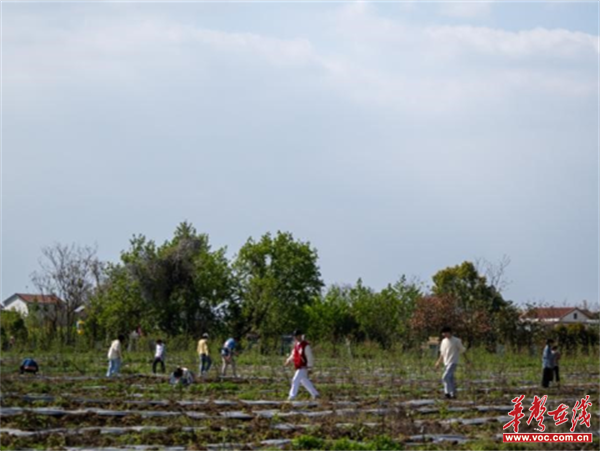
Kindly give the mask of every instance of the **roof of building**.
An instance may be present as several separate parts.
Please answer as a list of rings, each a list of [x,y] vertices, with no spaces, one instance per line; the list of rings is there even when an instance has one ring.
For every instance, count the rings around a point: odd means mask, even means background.
[[[535,308],[528,311],[523,316],[527,318],[536,318],[542,320],[558,319],[562,318],[577,309],[590,318],[593,316],[589,311],[575,307],[541,307],[539,308]]]
[[[31,294],[19,293],[15,293],[16,297],[17,296],[25,302],[29,303],[52,304],[58,304],[62,302],[61,299],[54,295]]]

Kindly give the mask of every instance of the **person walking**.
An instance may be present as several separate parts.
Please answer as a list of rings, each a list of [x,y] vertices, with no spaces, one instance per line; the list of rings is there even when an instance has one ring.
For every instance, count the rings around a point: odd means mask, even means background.
[[[122,356],[122,344],[124,341],[124,335],[119,335],[117,339],[112,342],[108,352],[108,356],[109,364],[107,373],[107,377],[110,377],[114,375],[118,375],[120,372]]]
[[[284,364],[286,366],[293,362],[296,371],[292,379],[288,400],[293,400],[297,396],[300,385],[304,386],[310,394],[312,399],[317,399],[320,395],[309,378],[309,371],[314,367],[314,360],[312,350],[309,344],[305,339],[301,330],[296,330],[293,332],[294,340],[294,346],[290,355],[287,359]]]
[[[460,354],[464,353],[466,349],[463,345],[461,340],[457,337],[453,336],[451,327],[444,327],[441,331],[443,338],[440,345],[440,355],[434,366],[438,368],[440,363],[444,362],[444,372],[442,378],[444,389],[445,397],[449,399],[456,399],[456,389],[455,374],[460,358]],[[469,363],[469,362],[466,356],[465,357],[466,362]]]
[[[152,370],[155,375],[156,373],[156,368],[158,364],[160,364],[162,373],[165,373],[165,361],[166,353],[165,344],[161,339],[157,339],[156,342],[154,359],[152,365]]]
[[[212,361],[209,354],[209,350],[208,343],[209,335],[206,333],[204,333],[199,341],[198,340],[197,352],[199,356],[199,363],[200,375],[203,377],[209,370],[212,364]]]
[[[553,363],[553,371],[554,379],[557,383],[557,387],[560,388],[560,381],[559,362],[561,358],[561,354],[557,345],[552,347]]]
[[[234,377],[237,377],[236,369],[235,354],[236,353],[235,348],[237,347],[239,338],[230,338],[225,341],[221,350],[222,363],[221,376],[225,376],[228,367],[231,365]]]
[[[547,339],[545,349],[544,347],[542,358],[542,388],[548,388],[553,377],[554,367],[554,358],[552,352],[553,339]]]

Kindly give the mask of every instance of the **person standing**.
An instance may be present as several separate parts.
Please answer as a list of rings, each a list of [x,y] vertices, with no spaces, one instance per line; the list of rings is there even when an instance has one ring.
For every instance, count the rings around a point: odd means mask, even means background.
[[[294,339],[294,346],[290,355],[284,364],[286,366],[293,362],[296,371],[293,376],[290,390],[288,400],[293,400],[297,395],[300,385],[304,386],[310,394],[312,399],[318,398],[319,394],[309,378],[309,371],[314,367],[314,360],[311,348],[309,344],[304,338],[302,331],[296,329],[293,333]]]
[[[114,375],[118,375],[120,373],[122,354],[122,344],[124,341],[124,335],[119,335],[117,339],[112,342],[108,352],[109,368],[108,366],[107,377],[110,377]]]
[[[451,327],[444,327],[441,331],[443,338],[440,345],[440,355],[434,366],[438,368],[440,363],[444,362],[444,372],[442,377],[442,381],[444,386],[445,397],[449,399],[456,399],[456,389],[455,374],[460,358],[460,354],[465,352],[466,350],[461,341],[458,337],[453,336]],[[465,360],[469,363],[467,359],[465,355]]]
[[[156,342],[154,359],[152,365],[152,370],[155,375],[156,373],[156,368],[159,363],[161,366],[161,372],[165,374],[165,359],[166,353],[165,344],[161,339],[157,339]]]
[[[202,376],[209,371],[212,363],[209,353],[208,341],[209,335],[206,333],[204,333],[198,343],[197,350],[199,356],[200,370],[200,375]]]
[[[221,350],[222,363],[221,376],[225,376],[228,367],[231,365],[234,377],[237,377],[236,369],[235,356],[235,349],[237,345],[238,337],[234,338],[230,338],[225,341]]]
[[[559,363],[561,356],[561,354],[558,348],[558,346],[553,346],[552,348],[553,362],[553,371],[554,379],[557,383],[558,388],[560,388],[560,382]]]
[[[554,368],[554,360],[552,352],[552,346],[554,342],[551,338],[546,341],[546,345],[543,351],[542,360],[542,387],[548,388],[551,381],[552,381]]]

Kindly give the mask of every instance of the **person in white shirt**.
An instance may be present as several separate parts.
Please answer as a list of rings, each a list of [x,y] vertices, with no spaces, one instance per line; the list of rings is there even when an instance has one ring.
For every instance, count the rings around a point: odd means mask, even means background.
[[[311,348],[309,344],[305,339],[303,333],[299,330],[295,330],[293,334],[295,339],[295,343],[291,353],[284,365],[287,365],[293,362],[296,370],[293,378],[288,400],[293,400],[297,395],[300,385],[304,386],[310,394],[312,399],[320,397],[318,392],[308,377],[309,370],[313,368],[314,364],[314,360]]]
[[[112,342],[108,352],[109,368],[108,366],[107,377],[110,377],[114,375],[118,375],[120,373],[122,354],[122,344],[124,341],[124,335],[119,335],[117,339]]]
[[[451,399],[456,399],[456,393],[455,372],[459,362],[460,354],[465,352],[466,350],[460,339],[452,335],[452,331],[450,327],[444,327],[441,332],[443,337],[444,337],[440,345],[440,355],[434,366],[438,368],[440,363],[444,362],[444,372],[442,378],[444,386],[445,397]],[[465,355],[465,360],[469,363],[467,358]]]
[[[194,381],[194,376],[192,372],[188,368],[182,367],[177,367],[171,375],[169,380],[170,384],[175,385],[181,385],[186,386],[192,384]]]
[[[156,342],[155,354],[152,366],[153,373],[156,374],[156,366],[160,363],[163,374],[165,371],[165,343],[161,339],[157,339]]]

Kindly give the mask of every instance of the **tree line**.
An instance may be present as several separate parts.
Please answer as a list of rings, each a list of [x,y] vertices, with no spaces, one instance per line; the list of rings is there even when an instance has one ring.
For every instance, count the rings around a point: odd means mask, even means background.
[[[213,249],[207,234],[199,233],[190,223],[182,222],[176,229],[171,239],[159,244],[141,235],[134,236],[118,262],[106,263],[98,261],[94,248],[58,245],[44,249],[40,269],[31,277],[41,294],[54,294],[65,301],[66,328],[45,315],[44,324],[37,324],[52,334],[61,333],[66,343],[75,340],[76,313],[85,307],[85,339],[93,342],[141,328],[145,332],[169,337],[184,336],[198,337],[204,331],[216,336],[260,337],[261,347],[266,351],[276,348],[282,336],[297,327],[307,331],[311,339],[336,343],[346,340],[375,342],[383,348],[419,346],[431,336],[437,336],[444,325],[450,325],[468,345],[484,345],[493,350],[500,343],[519,347],[529,345],[542,331],[519,321],[520,311],[512,302],[503,298],[504,271],[509,262],[507,258],[495,265],[484,262],[464,262],[433,274],[431,287],[403,276],[379,291],[364,285],[360,279],[354,284],[325,286],[319,268],[317,251],[310,243],[295,239],[289,232],[266,233],[258,240],[249,238],[233,259],[228,259],[225,248]]]

